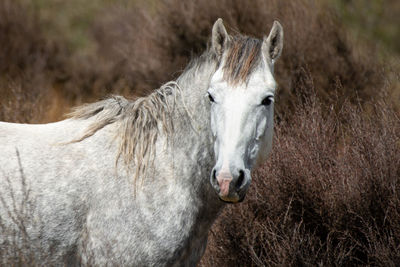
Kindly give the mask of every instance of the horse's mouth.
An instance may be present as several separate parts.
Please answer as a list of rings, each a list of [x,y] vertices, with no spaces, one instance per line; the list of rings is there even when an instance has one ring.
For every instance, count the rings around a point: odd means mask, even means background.
[[[233,204],[243,202],[243,201],[245,198],[246,194],[244,194],[241,196],[238,195],[238,194],[234,194],[236,195],[232,197],[223,197],[219,196],[220,201],[225,202],[223,203]]]

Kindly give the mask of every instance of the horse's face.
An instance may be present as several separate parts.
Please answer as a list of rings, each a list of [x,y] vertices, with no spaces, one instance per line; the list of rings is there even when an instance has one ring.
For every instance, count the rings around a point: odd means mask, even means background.
[[[244,81],[234,82],[228,80],[226,75],[227,69],[226,63],[230,54],[226,51],[221,51],[221,65],[212,77],[207,95],[211,102],[211,128],[215,138],[214,147],[216,163],[211,173],[210,182],[222,201],[230,202],[239,202],[243,200],[251,181],[250,171],[257,163],[265,159],[271,148],[273,129],[274,96],[276,85],[272,71],[274,62],[280,54],[282,35],[280,24],[275,24],[269,37],[264,39],[263,43],[259,45],[259,53],[254,53],[261,57],[256,62]],[[223,26],[221,21],[217,21],[213,29],[213,47],[215,34],[221,31],[223,35],[225,29],[214,29]],[[248,65],[253,62],[238,57],[238,63]],[[229,35],[217,36],[217,40],[225,39],[229,42]],[[230,43],[222,43],[221,48],[226,50]],[[244,57],[246,47],[239,56]],[[278,36],[271,37],[271,33]],[[275,49],[277,44],[279,49]]]

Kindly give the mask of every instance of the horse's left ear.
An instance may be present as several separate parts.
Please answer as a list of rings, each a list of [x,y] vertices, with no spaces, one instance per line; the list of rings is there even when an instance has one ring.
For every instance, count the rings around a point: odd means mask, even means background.
[[[268,61],[273,64],[279,57],[281,53],[283,46],[283,29],[281,25],[278,21],[274,21],[273,26],[270,33],[268,37],[264,37],[262,47],[262,51],[264,55]]]
[[[223,22],[221,18],[219,18],[214,24],[212,30],[212,37],[211,41],[212,45],[212,49],[215,51],[218,56],[221,56],[227,47],[229,39],[229,36],[223,24]]]

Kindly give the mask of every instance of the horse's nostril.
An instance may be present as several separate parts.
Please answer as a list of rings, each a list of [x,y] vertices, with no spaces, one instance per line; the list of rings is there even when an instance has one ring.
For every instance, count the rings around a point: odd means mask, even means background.
[[[212,177],[213,181],[216,181],[217,177],[216,179],[216,172],[215,168],[212,172]]]
[[[244,171],[242,170],[239,171],[239,176],[237,181],[236,184],[236,188],[238,189],[243,185],[245,174],[244,176]]]

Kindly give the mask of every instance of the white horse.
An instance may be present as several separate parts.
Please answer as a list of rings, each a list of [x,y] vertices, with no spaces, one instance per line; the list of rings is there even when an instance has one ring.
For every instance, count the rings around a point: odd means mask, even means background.
[[[269,36],[261,40],[239,35],[229,36],[220,18],[213,25],[210,47],[199,57],[193,60],[177,80],[166,84],[148,96],[132,101],[116,97],[77,108],[69,119],[54,123],[39,125],[0,123],[0,263],[5,264],[14,262],[28,254],[34,261],[25,264],[80,265],[190,266],[197,264],[204,252],[210,227],[225,203],[242,201],[251,182],[251,171],[257,163],[264,161],[272,148],[274,97],[276,85],[273,75],[273,67],[282,50],[283,32],[280,24],[275,21]]]

